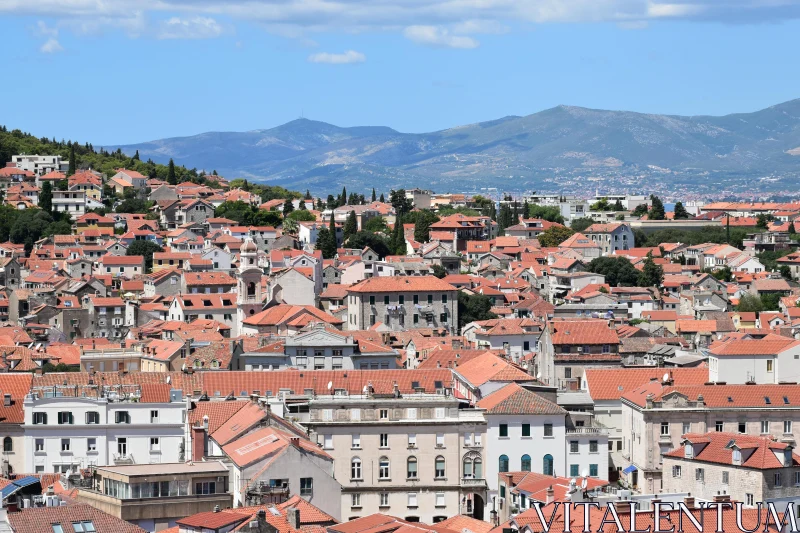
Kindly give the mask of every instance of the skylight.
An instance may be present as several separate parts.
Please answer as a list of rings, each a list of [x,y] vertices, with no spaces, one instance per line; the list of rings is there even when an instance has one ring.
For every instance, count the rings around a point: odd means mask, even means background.
[[[771,401],[769,397],[768,396],[764,396],[764,400],[767,405],[771,404]]]
[[[787,396],[784,396],[783,398],[784,404],[789,405],[790,403],[790,402]]]

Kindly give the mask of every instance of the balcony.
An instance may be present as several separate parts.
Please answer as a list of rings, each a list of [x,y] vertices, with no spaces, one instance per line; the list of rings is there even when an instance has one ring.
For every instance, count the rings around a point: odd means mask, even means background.
[[[475,489],[486,489],[487,485],[486,480],[482,478],[461,478],[461,487]]]
[[[596,427],[585,426],[583,427],[577,427],[569,428],[565,431],[567,435],[597,435],[599,436],[603,435],[608,436],[608,428]]]
[[[136,464],[132,454],[113,454],[114,465],[131,465]]]

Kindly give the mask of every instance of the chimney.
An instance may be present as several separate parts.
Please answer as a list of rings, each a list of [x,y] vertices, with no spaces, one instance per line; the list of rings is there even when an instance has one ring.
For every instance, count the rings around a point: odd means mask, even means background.
[[[552,485],[547,488],[546,493],[546,505],[548,505],[554,501],[554,490]]]
[[[203,459],[205,451],[206,428],[202,427],[192,427],[192,461],[199,461]]]
[[[690,493],[685,497],[684,498],[684,504],[685,504],[687,508],[691,509],[695,508],[695,499]]]
[[[730,502],[730,495],[726,494],[723,490],[721,494],[718,490],[716,495],[713,496],[713,502]]]
[[[298,530],[300,529],[300,509],[296,508],[291,508],[287,510],[287,520],[289,524],[293,529]]]
[[[294,447],[299,448],[300,448],[300,438],[298,437],[290,437],[290,442]]]
[[[618,515],[623,514],[630,514],[631,506],[632,501],[628,500],[620,499],[622,500],[617,500],[613,502],[614,507]]]
[[[215,505],[214,509],[213,510],[214,513],[219,513],[220,511],[221,510],[219,505]]]

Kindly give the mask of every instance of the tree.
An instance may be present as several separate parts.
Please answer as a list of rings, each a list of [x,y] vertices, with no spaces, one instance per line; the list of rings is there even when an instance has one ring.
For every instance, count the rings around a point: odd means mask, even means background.
[[[290,213],[285,219],[290,219],[298,222],[301,221],[307,221],[309,222],[317,220],[315,216],[307,210],[297,210]]]
[[[390,243],[393,255],[398,255],[403,256],[407,255],[407,247],[403,225],[399,218],[398,218],[395,223]]]
[[[362,226],[362,230],[375,233],[375,232],[379,232],[389,234],[389,228],[385,218],[381,216],[377,216],[372,218],[371,218]]]
[[[358,231],[357,222],[357,217],[355,211],[351,210],[348,216],[343,229],[343,238],[346,240],[349,236],[354,234]]]
[[[151,241],[143,240],[134,240],[129,246],[125,255],[132,256],[144,256],[145,262],[145,271],[148,272],[152,269],[153,253],[158,252],[162,252],[163,250],[159,245]]]
[[[513,225],[513,214],[510,207],[507,203],[502,203],[497,217],[498,228],[501,232],[512,225]]]
[[[458,306],[459,328],[463,328],[467,324],[477,321],[488,320],[497,318],[497,315],[491,312],[492,303],[489,297],[482,294],[477,294],[469,295],[463,291],[459,291],[458,296]]]
[[[430,238],[430,229],[431,225],[439,220],[439,217],[429,210],[420,210],[407,214],[406,219],[410,222],[414,221],[414,240],[421,243],[429,242]],[[412,217],[409,215],[415,215]]]
[[[390,193],[390,204],[394,207],[396,215],[401,218],[404,215],[412,210],[413,206],[412,200],[406,197],[406,192],[403,188],[398,190],[392,190]]]
[[[70,145],[69,158],[68,170],[66,176],[69,177],[76,173],[77,163],[75,149],[74,145]]]
[[[576,232],[582,232],[592,225],[594,224],[594,220],[589,217],[583,217],[572,220],[569,227]]]
[[[381,203],[385,203],[385,198],[383,193],[381,193],[379,200]]]
[[[286,234],[296,235],[299,227],[298,221],[288,216],[283,222],[283,232]]]
[[[556,247],[573,235],[576,232],[571,229],[563,226],[552,226],[538,235],[539,244],[543,247]]]
[[[379,235],[365,231],[359,231],[349,237],[345,244],[346,248],[363,249],[367,246],[374,251],[381,259],[388,255],[392,255],[392,251],[389,247],[388,240]]]
[[[332,212],[330,217],[329,224],[329,230],[334,249],[334,255],[335,253],[335,249],[338,248],[338,237],[337,226],[336,226],[334,213]]]
[[[536,204],[531,204],[529,210],[528,218],[540,219],[561,224],[563,225],[565,221],[559,208],[555,206],[543,206]]]
[[[287,198],[284,203],[283,206],[283,213],[284,217],[293,212],[294,211],[294,207],[293,203],[291,199]]]
[[[168,164],[167,183],[171,185],[177,185],[178,181],[176,176],[174,160],[171,157]]]
[[[770,221],[771,221],[773,216],[761,213],[757,215],[757,219],[756,228],[766,230]]]
[[[791,268],[787,265],[783,265],[779,267],[779,271],[782,277],[788,280],[791,280],[792,278]]]
[[[681,219],[689,219],[690,215],[683,205],[681,201],[677,201],[674,207],[674,219],[678,220]]]
[[[651,203],[651,207],[648,213],[648,220],[665,220],[666,216],[664,207],[662,202],[658,196],[652,195],[650,197]]]
[[[660,265],[656,264],[651,253],[649,251],[644,262],[642,271],[640,272],[637,283],[641,287],[660,287],[663,281],[663,269]]]
[[[640,204],[631,212],[632,216],[641,217],[648,213],[648,208],[647,204]]]
[[[299,201],[298,208],[299,210],[303,211],[307,210],[307,208],[306,203],[307,199],[302,199]]]
[[[623,286],[636,286],[640,273],[626,257],[618,256],[606,256],[595,258],[589,263],[587,268],[589,272],[597,273],[604,276],[606,284],[612,287]]]
[[[46,181],[42,186],[41,192],[39,196],[39,206],[42,210],[52,214],[52,200],[53,196],[52,191],[52,184],[50,181]]]
[[[330,259],[334,257],[337,249],[335,235],[332,235],[328,227],[323,226],[319,231],[317,235],[316,248],[322,252],[323,258]]]
[[[742,295],[739,300],[736,310],[740,312],[754,312],[758,313],[764,310],[764,306],[761,299],[757,296],[752,294],[747,293]]]
[[[372,202],[375,202],[376,200],[376,192],[374,186],[372,189],[372,194],[371,198]]]
[[[348,199],[346,189],[346,187],[343,187],[341,195],[338,200],[338,206],[340,207],[347,204]]]
[[[442,265],[438,264],[433,264],[431,269],[434,276],[440,279],[441,279],[447,276],[447,272],[446,270]]]
[[[304,197],[305,200],[312,200],[312,196],[309,189],[308,188]]]
[[[613,211],[623,211],[625,210],[620,199],[617,199],[612,208]]]

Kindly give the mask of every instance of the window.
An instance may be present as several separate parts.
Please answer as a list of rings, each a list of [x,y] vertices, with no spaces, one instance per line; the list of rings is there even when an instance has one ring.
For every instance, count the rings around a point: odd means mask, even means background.
[[[96,442],[96,438],[88,438],[87,441],[87,451],[90,452],[96,452],[97,450]]]
[[[38,439],[35,439],[35,450],[36,452],[40,452],[44,451],[45,447],[44,446],[44,439],[40,438],[36,438]]]
[[[800,471],[796,471],[794,477],[794,485],[796,486],[800,486]]]
[[[448,319],[446,313],[441,313],[439,317],[440,322],[445,323],[446,323]]]
[[[117,438],[117,451],[120,456],[126,456],[127,454],[127,439],[125,438]]]
[[[390,303],[390,297],[387,295],[385,295],[384,298],[384,304],[387,305]]]
[[[313,494],[313,478],[309,477],[300,478],[300,492],[301,496],[308,496]]]
[[[753,506],[754,504],[754,498],[753,494],[749,493],[745,493],[745,505],[749,506]]]
[[[521,458],[521,471],[530,472],[531,470],[531,459],[530,455],[526,454],[524,454]]]
[[[499,458],[498,472],[508,472],[509,470],[509,460],[507,455],[501,455]]]
[[[356,480],[362,479],[362,464],[360,459],[356,457],[351,460],[351,479]]]
[[[776,487],[780,487],[782,486],[782,482],[781,473],[780,474],[779,472],[774,474],[774,486]]]
[[[427,302],[429,305],[433,303],[433,296],[432,294],[428,294],[427,297]]]
[[[417,497],[417,493],[408,493],[407,496],[407,506],[410,508],[415,508],[418,506]]]
[[[379,504],[382,508],[383,507],[389,506],[389,494],[385,492],[381,492],[383,493],[380,493],[380,500]]]
[[[390,466],[389,459],[385,456],[380,458],[379,463],[379,479],[390,479]]]
[[[157,437],[151,437],[150,440],[150,450],[151,452],[155,452],[160,451],[160,439]]]
[[[435,408],[434,415],[435,419],[442,419],[446,417],[446,409],[444,408]]]
[[[522,426],[522,437],[531,437],[530,424],[526,423],[523,423]]]
[[[52,524],[53,532],[56,533],[64,533],[61,524],[55,523],[57,524]]]
[[[403,305],[404,305],[404,295],[399,295],[398,298],[398,304]]]
[[[388,409],[381,409],[379,412],[379,418],[382,420],[387,420],[388,418]]]
[[[547,437],[552,437],[553,435],[553,424],[545,423],[544,426],[544,436]]]
[[[3,440],[3,451],[6,452],[12,452],[13,450],[13,442],[11,437],[6,436]]]
[[[351,437],[351,447],[354,449],[360,449],[361,447],[360,434],[353,434]]]
[[[355,408],[350,410],[350,417],[351,421],[360,421],[361,419],[361,409]]]
[[[369,304],[371,305],[375,305],[375,296],[373,295],[372,294],[369,298]]]
[[[742,434],[746,433],[746,423],[744,422],[739,422],[738,425],[738,432]]]
[[[326,449],[333,449],[333,444],[332,435],[323,435],[323,448]]]
[[[151,410],[150,413],[150,420],[151,424],[157,424],[159,421],[159,411],[157,410]]]
[[[790,420],[785,420],[783,423],[783,433],[786,434],[791,434],[792,432],[792,421]]]
[[[115,422],[118,424],[131,424],[130,414],[126,411],[115,411]]]
[[[598,477],[598,464],[590,464],[589,467],[589,473],[590,477]]]
[[[323,421],[332,421],[333,419],[333,410],[331,409],[323,409],[322,411],[322,415]]]
[[[716,421],[715,424],[715,431],[718,432],[722,432],[724,429],[723,421]]]
[[[702,468],[697,468],[695,472],[696,476],[695,474],[696,481],[704,482],[704,469]]]
[[[94,533],[96,530],[94,525],[92,521],[83,521],[79,522],[75,522],[72,524],[75,533]]]
[[[672,469],[672,474],[674,478],[680,478],[682,473],[681,466],[679,465],[674,465]]]
[[[766,363],[766,371],[768,372],[772,372],[773,370],[773,360],[767,360]]]
[[[382,448],[387,448],[388,446],[388,434],[384,433],[381,433],[379,437],[379,446]]]
[[[499,437],[504,438],[504,437],[508,437],[508,425],[506,424],[499,424]]]
[[[416,448],[417,444],[416,438],[416,434],[408,434],[408,447],[411,448]]]
[[[406,411],[406,418],[411,419],[416,419],[417,417],[417,409],[415,408],[407,408]]]
[[[598,441],[594,440],[590,440],[589,443],[589,452],[592,453],[597,453],[598,451]]]
[[[437,448],[441,448],[445,447],[445,437],[444,433],[437,433],[436,436],[436,446]]]
[[[769,421],[765,420],[761,420],[761,434],[765,434],[769,433]]]
[[[70,451],[71,447],[70,440],[69,438],[62,438],[61,441],[61,450],[62,452],[66,452]]]
[[[359,493],[354,493],[352,494],[351,495],[351,507],[358,508],[362,507],[361,506],[361,494]]]
[[[441,302],[444,304],[446,304],[448,302],[448,298],[447,294],[442,294],[441,298]]]
[[[445,477],[445,458],[442,456],[437,456],[435,460],[435,478],[440,478],[440,479]]]
[[[407,459],[407,479],[416,479],[418,476],[418,463],[415,457],[412,456]]]
[[[722,484],[727,485],[729,484],[729,472],[727,471],[723,471],[722,474]]]
[[[443,493],[436,493],[435,496],[435,506],[438,507],[445,507],[445,494]]]
[[[569,469],[571,478],[572,477],[578,477],[579,475],[579,465],[577,464],[571,464]]]
[[[577,441],[570,441],[569,446],[570,444],[570,453],[578,453],[579,451],[579,442]]]
[[[98,424],[100,423],[100,419],[99,412],[90,411],[86,413],[86,423],[87,425]]]
[[[660,429],[660,434],[663,435],[669,435],[669,423],[667,422],[661,422]]]
[[[58,424],[74,424],[74,418],[72,412],[58,412],[57,414]]]

